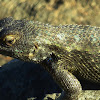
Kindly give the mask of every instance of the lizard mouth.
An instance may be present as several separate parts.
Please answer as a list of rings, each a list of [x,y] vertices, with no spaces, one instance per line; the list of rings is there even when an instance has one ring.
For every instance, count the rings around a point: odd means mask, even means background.
[[[12,57],[13,53],[11,49],[1,46],[0,47],[0,54],[4,54],[3,55]]]

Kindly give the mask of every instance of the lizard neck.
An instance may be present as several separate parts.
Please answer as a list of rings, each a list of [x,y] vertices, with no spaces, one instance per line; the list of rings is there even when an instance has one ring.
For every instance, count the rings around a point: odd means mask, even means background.
[[[96,52],[100,53],[99,46],[100,44],[97,42],[100,41],[100,29],[99,27],[95,27],[87,25],[86,26],[80,25],[73,25],[57,26],[51,26],[48,25],[41,28],[40,26],[39,30],[35,30],[38,32],[35,32],[39,34],[38,35],[36,38],[38,40],[42,43],[44,44],[51,45],[55,45],[59,47],[64,48],[68,51],[70,52],[71,51],[75,49],[81,51],[79,50],[84,51],[89,51],[90,53],[95,52]]]

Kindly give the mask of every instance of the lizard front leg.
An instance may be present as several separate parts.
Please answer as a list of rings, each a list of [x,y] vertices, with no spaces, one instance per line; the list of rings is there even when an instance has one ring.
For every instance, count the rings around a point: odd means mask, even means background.
[[[64,91],[64,96],[62,97],[61,95],[62,100],[77,100],[78,99],[78,95],[81,93],[82,87],[81,89],[81,84],[79,82],[76,78],[76,77],[66,70],[63,70],[58,68],[58,70],[57,68],[53,76],[53,77],[60,86]]]
[[[44,66],[46,70],[48,70],[51,75],[52,75],[54,79],[63,90],[64,92],[65,93],[61,95],[58,100],[78,100],[78,96],[81,92],[82,90],[80,82],[78,81],[76,77],[67,70],[63,69],[62,69],[61,65],[58,64],[59,60],[58,57],[57,59],[53,53],[52,55],[49,56],[51,57],[49,57],[41,63],[42,65],[43,66]]]

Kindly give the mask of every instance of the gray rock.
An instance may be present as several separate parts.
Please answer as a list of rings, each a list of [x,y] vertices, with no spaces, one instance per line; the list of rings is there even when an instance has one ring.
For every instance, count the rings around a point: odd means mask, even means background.
[[[52,78],[40,65],[32,63],[25,62],[15,59],[0,67],[0,100],[42,100],[44,97],[44,100],[48,99],[46,100],[55,100],[55,98],[57,98],[62,91],[58,85],[55,82]],[[100,84],[97,84],[82,80],[80,80],[83,88],[85,90],[87,89],[92,90],[96,89],[100,90],[100,88]],[[85,95],[90,95],[90,92],[84,92]],[[100,91],[98,92],[96,92],[96,94],[100,94]],[[85,99],[81,99],[79,100],[83,100]],[[95,95],[95,92],[91,92],[94,93]],[[95,99],[94,99],[92,100],[97,100]]]

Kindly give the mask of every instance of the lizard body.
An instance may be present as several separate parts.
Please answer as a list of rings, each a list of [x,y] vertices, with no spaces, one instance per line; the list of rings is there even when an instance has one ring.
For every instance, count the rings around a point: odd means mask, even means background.
[[[76,95],[77,96],[80,94],[81,90],[81,86],[79,82],[76,77],[81,78],[82,78],[95,82],[100,83],[100,27],[91,26],[87,25],[86,26],[82,25],[65,25],[53,26],[48,24],[44,24],[39,22],[30,21],[22,20],[15,20],[12,18],[6,18],[1,20],[0,21],[0,53],[6,55],[26,61],[38,63],[42,65],[45,69],[49,71],[49,72],[64,91],[66,96],[65,99],[66,100],[66,98],[73,100],[77,99]]]

